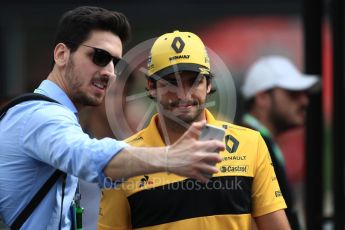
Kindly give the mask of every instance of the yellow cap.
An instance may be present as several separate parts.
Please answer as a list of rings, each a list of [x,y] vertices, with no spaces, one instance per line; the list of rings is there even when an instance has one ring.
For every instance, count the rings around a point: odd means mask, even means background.
[[[167,33],[159,37],[154,43],[151,49],[151,53],[148,59],[147,67],[148,69],[148,77],[163,77],[169,74],[180,71],[193,71],[202,74],[206,75],[210,75],[210,64],[208,55],[205,47],[203,43],[200,38],[196,35],[190,32],[185,32],[175,31],[172,33]]]

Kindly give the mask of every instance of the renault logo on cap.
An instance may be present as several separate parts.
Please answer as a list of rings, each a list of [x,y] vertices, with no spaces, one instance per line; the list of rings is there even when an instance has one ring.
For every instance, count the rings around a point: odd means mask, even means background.
[[[181,53],[183,51],[185,44],[183,40],[179,37],[175,37],[171,45],[171,46],[174,50],[177,53]]]

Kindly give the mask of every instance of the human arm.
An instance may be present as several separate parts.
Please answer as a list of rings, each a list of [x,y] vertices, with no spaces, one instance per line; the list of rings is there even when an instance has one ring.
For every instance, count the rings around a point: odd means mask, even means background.
[[[291,229],[284,210],[279,210],[265,215],[256,217],[255,220],[257,227],[260,230],[289,230]]]
[[[290,229],[290,227],[284,210],[286,206],[284,199],[280,191],[279,185],[277,180],[269,153],[267,149],[266,145],[261,136],[258,136],[257,149],[257,153],[255,171],[253,183],[252,195],[253,203],[253,212],[252,214],[255,220],[258,229]]]
[[[224,144],[216,140],[208,141],[199,141],[197,140],[205,123],[203,122],[198,122],[193,124],[179,140],[174,144],[170,146],[168,152],[166,147],[153,148],[145,147],[125,147],[122,151],[112,158],[104,170],[105,175],[110,177],[113,179],[128,178],[133,176],[158,172],[163,171],[167,171],[182,176],[194,178],[203,182],[207,182],[208,178],[204,175],[216,173],[218,171],[214,165],[222,160],[221,159],[218,154],[214,154],[214,149],[224,150]]]
[[[103,171],[113,181],[147,173],[151,173],[165,170],[182,176],[191,177],[205,182],[208,180],[201,174],[206,173],[211,174],[218,171],[213,165],[220,161],[220,157],[211,151],[216,148],[224,149],[224,144],[217,141],[211,141],[203,142],[197,141],[204,123],[200,122],[193,125],[190,128],[182,138],[169,148],[169,153],[165,155],[165,148],[141,148],[129,147],[126,143],[112,139],[106,138],[99,140],[89,138],[87,134],[83,133],[74,114],[62,106],[50,103],[42,103],[33,113],[29,114],[21,120],[23,129],[20,143],[25,149],[28,156],[37,160],[48,164],[63,171],[83,179],[90,182],[99,182],[101,186],[105,186]]]

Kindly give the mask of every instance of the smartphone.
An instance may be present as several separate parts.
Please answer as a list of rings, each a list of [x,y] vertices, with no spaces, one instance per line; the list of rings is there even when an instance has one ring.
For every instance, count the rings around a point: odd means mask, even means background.
[[[225,129],[207,124],[203,127],[202,131],[201,136],[200,134],[199,140],[216,140],[223,141],[224,139],[225,133]],[[211,174],[204,174],[204,176],[208,178],[212,178],[213,175]],[[214,151],[215,153],[219,153],[220,150],[219,149],[215,149]]]
[[[216,140],[223,141],[225,134],[225,129],[218,127],[207,124],[203,127],[202,131],[201,136],[200,134],[199,140]]]

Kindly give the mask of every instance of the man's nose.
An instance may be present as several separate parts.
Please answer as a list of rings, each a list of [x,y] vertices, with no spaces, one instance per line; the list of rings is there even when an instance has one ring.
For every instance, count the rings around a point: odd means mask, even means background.
[[[307,106],[309,105],[309,98],[308,93],[303,91],[304,92],[300,92],[300,94],[298,96],[299,101],[304,105]]]
[[[105,78],[109,81],[109,80],[113,80],[117,78],[115,71],[114,72],[114,67],[111,61],[109,64],[103,67],[100,71],[100,75],[104,77]]]
[[[181,99],[191,99],[192,90],[192,86],[191,86],[188,84],[182,82],[178,87],[178,97]]]

